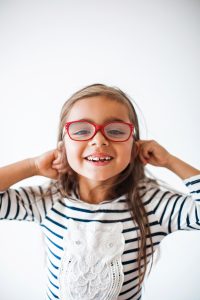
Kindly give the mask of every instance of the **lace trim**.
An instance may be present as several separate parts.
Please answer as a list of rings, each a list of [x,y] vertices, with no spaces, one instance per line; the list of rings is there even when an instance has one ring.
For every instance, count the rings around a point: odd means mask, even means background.
[[[68,229],[64,238],[64,254],[61,262],[61,266],[59,275],[60,287],[60,296],[62,300],[113,300],[117,298],[121,290],[124,279],[123,268],[121,260],[121,257],[124,250],[124,238],[122,232],[123,228],[122,223],[119,222],[111,224],[102,224],[98,222],[90,222],[83,224],[70,219],[68,223]]]

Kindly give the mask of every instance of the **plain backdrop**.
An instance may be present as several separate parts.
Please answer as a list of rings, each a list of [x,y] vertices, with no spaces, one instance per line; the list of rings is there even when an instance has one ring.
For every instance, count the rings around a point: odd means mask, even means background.
[[[125,0],[78,1],[56,0],[0,0],[0,7],[0,136],[1,143],[0,152],[0,166],[38,155],[56,147],[57,134],[60,110],[63,104],[71,94],[88,84],[101,83],[119,87],[133,99],[140,120],[141,139],[154,139],[171,153],[200,170],[199,112],[200,108],[199,94],[200,78],[200,0]],[[45,296],[45,275],[44,270],[45,258],[42,235],[39,226],[30,222],[0,221],[0,300],[42,300]],[[143,300],[200,300],[200,287],[199,283],[200,273],[199,265],[200,257],[200,232],[196,231],[172,233],[164,239],[157,254],[158,259],[145,285]],[[145,168],[185,195],[189,192],[179,177],[168,170],[147,165]],[[45,177],[36,176],[22,181],[11,187],[16,187],[39,183],[46,181]]]

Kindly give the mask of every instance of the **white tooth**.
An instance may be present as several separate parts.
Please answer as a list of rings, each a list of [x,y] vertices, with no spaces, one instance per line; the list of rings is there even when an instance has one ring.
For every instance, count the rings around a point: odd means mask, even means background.
[[[88,156],[87,159],[91,161],[100,161],[107,160],[111,160],[111,157],[107,156],[108,157],[96,157]]]
[[[99,158],[98,157],[94,157],[93,160],[98,161],[99,161]]]

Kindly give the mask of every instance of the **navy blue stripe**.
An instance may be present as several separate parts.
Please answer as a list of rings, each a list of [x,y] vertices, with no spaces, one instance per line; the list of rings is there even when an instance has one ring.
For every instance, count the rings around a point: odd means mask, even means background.
[[[46,294],[50,300],[52,300],[47,293]]]
[[[25,216],[24,214],[23,220],[26,220],[28,216],[28,214],[26,210],[25,212]]]
[[[53,211],[57,214],[61,216],[66,219],[72,219],[76,221],[85,222],[97,222],[97,220],[84,219],[68,217],[68,216],[62,213],[54,208],[52,208],[52,212]],[[103,223],[112,223],[121,222],[132,221],[132,217],[128,218],[113,220],[98,220],[98,222]]]
[[[59,289],[59,287],[52,282],[48,276],[48,279],[51,285],[55,287],[57,289]]]
[[[196,223],[199,224],[199,220],[198,215],[197,207],[195,207],[195,211]]]
[[[122,265],[126,265],[131,264],[137,262],[138,258],[136,259],[130,260],[122,262]],[[151,256],[151,253],[150,253],[146,255],[148,256],[147,257]],[[143,256],[142,258],[144,258]]]
[[[52,207],[54,203],[53,196],[54,194],[51,193],[50,197],[51,201],[51,205],[52,203],[51,207]]]
[[[122,233],[132,232],[140,229],[139,228],[138,226],[135,227],[131,227],[123,230]]]
[[[48,286],[48,288],[50,292],[55,298],[59,299],[59,297],[51,291],[51,290]]]
[[[189,214],[188,216],[188,213],[186,219],[187,224],[188,228],[190,225]]]
[[[2,203],[3,195],[4,194],[0,194],[0,212],[1,210]]]
[[[158,203],[154,209],[153,212],[153,214],[155,214],[158,208],[167,194],[169,194],[169,191],[168,191],[164,193],[160,199]]]
[[[125,281],[124,280],[123,286],[132,282],[139,278],[139,276],[134,276],[136,277],[129,279],[131,280]]]
[[[130,249],[123,252],[123,254],[126,254],[134,252],[138,252],[139,250],[139,248],[133,248],[135,249]],[[153,246],[159,245],[157,244],[160,244],[160,241],[159,242],[155,242],[154,241]],[[151,246],[151,245],[147,245],[146,248],[152,247]]]
[[[58,259],[61,260],[61,259],[62,258],[57,255],[47,246],[47,247],[52,255]]]
[[[186,182],[186,186],[193,185],[197,183],[200,183],[200,179],[196,179],[198,180],[191,181],[187,183]],[[199,173],[199,175],[200,175],[200,174]]]
[[[48,269],[52,276],[56,279],[58,279],[58,278],[48,267]]]
[[[63,239],[63,236],[60,235],[56,233],[49,228],[45,225],[44,224],[40,224],[40,225],[56,236],[61,239]]]
[[[137,287],[139,286],[137,285],[135,285],[135,286],[125,291],[120,293],[119,296],[123,295],[133,290]],[[129,298],[125,300],[132,299],[132,297],[135,297],[141,290],[141,288],[139,289]]]
[[[63,247],[60,246],[54,242],[47,236],[45,237],[56,247],[61,250],[64,250]]]
[[[138,267],[137,267],[133,269],[128,271],[124,271],[124,275],[126,275],[136,272],[138,272]],[[141,269],[145,266],[143,265],[145,264],[141,265]]]
[[[16,202],[17,207],[15,216],[14,217],[15,221],[16,220],[19,214],[20,210],[19,201]]]
[[[200,230],[200,228],[196,228],[190,225],[188,225],[188,228],[190,228],[194,230]]]
[[[34,220],[33,210],[32,206],[31,201],[27,192],[25,188],[21,187],[20,188],[24,193],[26,196],[29,206],[30,212],[31,212],[32,220]],[[22,195],[20,195],[20,198],[22,198]]]
[[[131,232],[132,230],[132,232],[140,229],[139,228],[138,226],[134,226],[136,227],[131,227],[123,230],[122,233],[124,233]],[[154,221],[147,224],[151,227],[154,226],[155,226],[159,224],[158,221]]]
[[[160,236],[164,236],[168,235],[164,232],[156,232],[154,233],[149,234],[151,235],[146,235],[147,238],[154,237],[152,236],[157,236],[162,235]],[[127,239],[125,240],[125,244],[133,242],[136,242],[142,238],[140,237],[135,237],[137,238]]]
[[[179,195],[173,205],[171,213],[169,218],[168,227],[168,232],[171,233],[172,232],[171,225],[172,220],[172,216],[175,210],[176,205],[178,201],[181,197],[181,194],[180,197]]]
[[[171,200],[175,195],[172,196],[168,199],[164,209],[163,211],[159,222],[160,224],[161,225],[164,218],[164,216],[167,210],[168,205],[170,204]]]
[[[5,219],[8,218],[9,212],[10,212],[11,202],[9,193],[7,190],[6,194],[8,198],[7,205],[7,209],[6,213],[4,217]]]
[[[148,200],[144,202],[144,206],[148,205],[155,197],[159,192],[160,191],[158,188]],[[146,194],[148,191],[145,193]]]
[[[192,191],[191,194],[200,193],[200,190],[194,190],[196,191]]]
[[[94,213],[122,213],[127,212],[130,210],[128,209],[120,209],[118,210],[104,209],[90,210],[76,207],[69,205],[65,204],[61,201],[58,202],[61,204],[65,207],[72,210],[84,212],[93,214]]]
[[[46,217],[47,212],[45,203],[45,199],[41,196],[41,200],[39,201],[42,201],[43,206],[45,214]],[[39,189],[42,196],[43,190],[41,186],[39,186]]]
[[[186,197],[183,201],[180,207],[178,214],[178,221],[177,219],[178,225],[178,230],[182,229],[181,228],[181,216],[184,204],[185,204],[187,197]]]
[[[62,228],[67,229],[67,227],[57,222],[50,218],[51,217],[46,216],[46,218],[44,219],[48,220],[54,224]]]
[[[52,266],[57,270],[58,270],[58,266],[57,266],[51,261],[49,257],[48,258],[48,259]]]
[[[20,201],[20,205],[24,208],[25,212],[25,216],[23,218],[21,217],[22,218],[17,220],[25,220],[28,215],[26,209],[25,204],[24,206],[24,202],[18,190],[14,190],[16,194],[15,195],[16,197],[17,207],[19,206],[20,209],[19,203]],[[8,190],[8,194],[10,195],[10,190]],[[17,217],[17,215],[14,216]],[[18,208],[17,209],[18,211]]]
[[[135,294],[130,297],[125,300],[132,300],[130,299],[134,300],[135,296],[139,293],[141,292],[141,288],[135,293],[133,293]]]
[[[146,235],[147,238],[161,235],[162,236],[166,236],[167,234],[167,233],[162,231],[162,232],[157,231],[157,232]]]

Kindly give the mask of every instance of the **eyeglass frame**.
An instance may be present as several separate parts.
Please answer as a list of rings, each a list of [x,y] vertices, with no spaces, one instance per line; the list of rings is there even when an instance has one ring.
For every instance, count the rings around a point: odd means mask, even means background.
[[[134,131],[133,137],[135,133],[135,126],[131,123],[129,123],[121,121],[112,121],[108,122],[103,125],[99,125],[90,121],[81,120],[77,120],[77,121],[66,122],[64,126],[71,140],[78,141],[78,142],[87,141],[91,140],[95,136],[98,131],[100,131],[104,137],[108,140],[109,140],[113,142],[124,142],[128,140],[131,136]],[[82,140],[77,140],[72,138],[69,133],[69,128],[70,124],[74,123],[78,123],[76,122],[83,122],[88,123],[94,126],[95,127],[95,131],[91,138]],[[130,134],[126,140],[120,141],[116,141],[109,138],[108,138],[104,132],[104,127],[112,123],[122,123],[128,125],[130,129]]]

